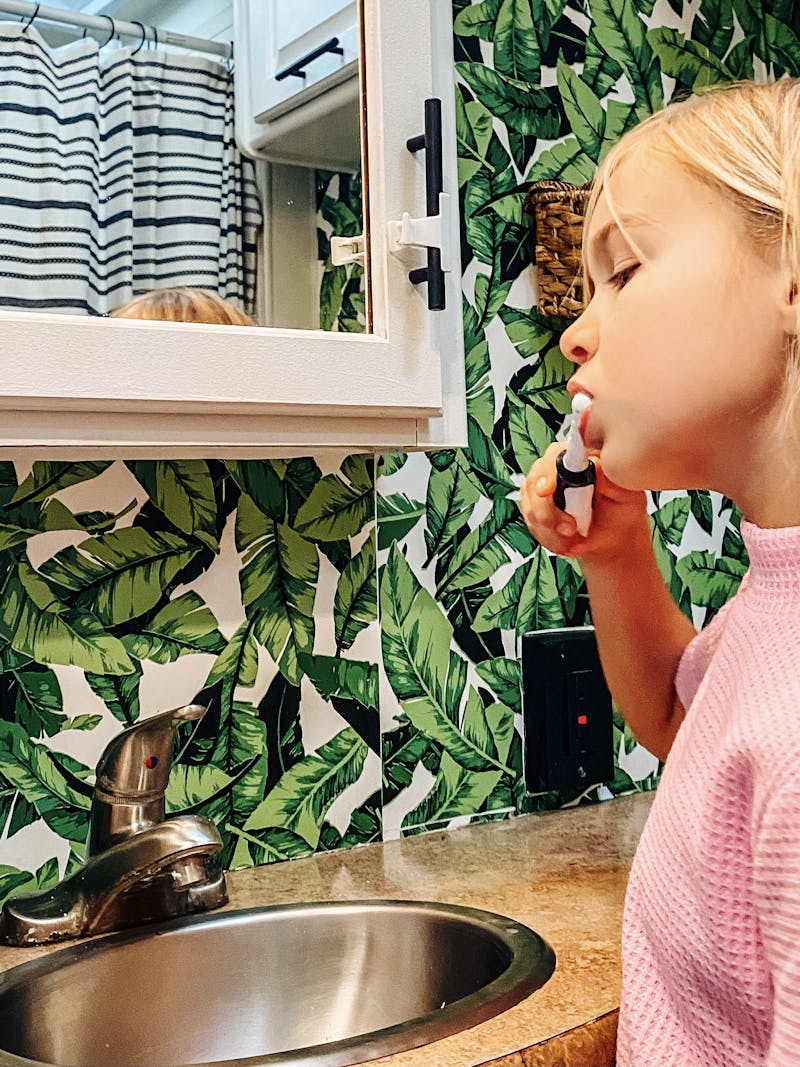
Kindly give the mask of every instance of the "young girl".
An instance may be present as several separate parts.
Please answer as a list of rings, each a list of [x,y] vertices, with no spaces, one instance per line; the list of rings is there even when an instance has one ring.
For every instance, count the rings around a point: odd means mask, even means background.
[[[141,294],[111,312],[110,317],[128,318],[233,325],[255,325],[253,319],[211,290],[181,286],[152,290]]]
[[[792,1067],[800,1062],[800,466],[797,462],[800,429],[797,279],[800,275],[800,80],[785,79],[774,84],[729,86],[665,109],[625,136],[606,158],[594,185],[583,236],[589,305],[562,336],[562,351],[579,367],[567,388],[592,398],[582,431],[597,468],[592,524],[586,539],[554,504],[556,444],[535,463],[523,486],[522,507],[529,529],[549,550],[581,560],[604,669],[612,695],[637,736],[666,766],[632,870],[625,909],[618,1067]],[[738,503],[751,567],[738,592],[699,636],[672,601],[654,561],[643,489],[715,489]]]

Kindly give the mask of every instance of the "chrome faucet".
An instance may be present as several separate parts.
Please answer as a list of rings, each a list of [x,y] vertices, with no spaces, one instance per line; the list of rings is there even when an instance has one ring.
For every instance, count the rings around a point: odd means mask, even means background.
[[[48,890],[7,900],[0,916],[0,941],[13,945],[30,945],[92,935],[219,907],[227,901],[224,872],[214,858],[223,845],[215,824],[199,816],[166,817],[165,800],[175,728],[182,722],[200,719],[207,709],[199,705],[189,705],[145,719],[114,737],[104,751],[97,766],[85,860],[77,870]]]

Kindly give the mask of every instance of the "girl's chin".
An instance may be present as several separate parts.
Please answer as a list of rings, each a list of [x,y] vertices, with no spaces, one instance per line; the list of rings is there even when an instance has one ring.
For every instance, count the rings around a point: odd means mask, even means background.
[[[637,483],[638,465],[631,462],[631,457],[621,453],[613,447],[613,443],[606,441],[599,451],[599,455],[603,472],[608,479],[620,488],[629,489],[636,489],[640,488]]]
[[[614,450],[606,446],[600,453],[603,472],[609,480],[621,488],[631,491],[663,491],[683,488],[683,482],[677,482],[655,464],[646,462],[645,458],[615,455]]]

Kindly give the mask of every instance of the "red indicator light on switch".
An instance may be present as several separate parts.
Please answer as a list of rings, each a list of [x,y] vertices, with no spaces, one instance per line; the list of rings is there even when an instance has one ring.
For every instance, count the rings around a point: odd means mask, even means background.
[[[587,716],[584,714],[577,716],[577,724],[583,726],[587,725]]]

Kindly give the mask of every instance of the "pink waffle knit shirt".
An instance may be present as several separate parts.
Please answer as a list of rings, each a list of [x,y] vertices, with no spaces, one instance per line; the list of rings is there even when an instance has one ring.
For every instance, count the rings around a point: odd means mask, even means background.
[[[623,990],[618,1043],[618,1067],[797,1067],[800,1063],[800,527],[765,530],[744,521],[742,530],[751,565],[737,593],[685,650],[676,675],[676,690],[687,712],[673,745],[636,855],[627,892],[623,932]]]

